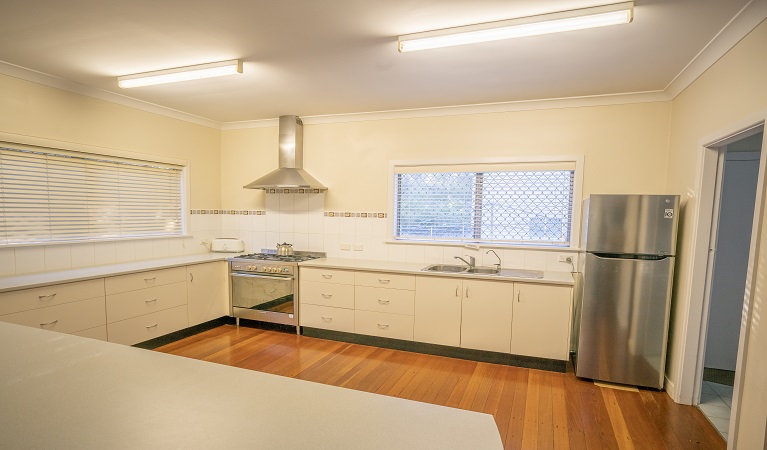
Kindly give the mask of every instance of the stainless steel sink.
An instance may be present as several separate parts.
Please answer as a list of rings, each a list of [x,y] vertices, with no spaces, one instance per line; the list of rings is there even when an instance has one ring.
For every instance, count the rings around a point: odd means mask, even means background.
[[[507,277],[526,278],[530,278],[539,279],[543,278],[543,271],[530,270],[510,269],[501,269],[499,275]]]
[[[458,273],[463,272],[468,268],[465,266],[458,265],[438,264],[434,264],[421,269],[424,271],[441,272],[454,273]]]
[[[499,273],[499,269],[490,267],[475,267],[471,268],[467,268],[465,272],[466,273],[479,274],[483,274],[494,275]]]

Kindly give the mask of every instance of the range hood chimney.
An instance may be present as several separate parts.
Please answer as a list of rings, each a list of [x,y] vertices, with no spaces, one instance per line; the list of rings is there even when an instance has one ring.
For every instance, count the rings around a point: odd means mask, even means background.
[[[303,122],[296,116],[279,116],[279,168],[244,186],[247,189],[281,189],[294,188],[327,190],[327,187],[303,170]]]

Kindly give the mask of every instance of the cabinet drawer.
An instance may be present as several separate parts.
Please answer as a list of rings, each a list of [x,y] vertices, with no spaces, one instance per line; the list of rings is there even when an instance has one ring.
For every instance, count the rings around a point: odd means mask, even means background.
[[[361,334],[378,336],[404,340],[413,340],[413,329],[414,323],[413,316],[356,310],[355,313],[355,332]]]
[[[358,286],[381,287],[394,289],[415,290],[415,275],[409,275],[369,272],[355,272],[355,284]]]
[[[42,308],[10,314],[0,316],[0,321],[66,333],[72,333],[106,324],[104,301],[103,296],[91,299],[83,300]]]
[[[58,305],[75,301],[105,296],[103,277],[98,279],[33,288],[7,292],[0,294],[0,315],[9,314],[38,308]]]
[[[355,309],[360,310],[399,314],[412,316],[414,313],[414,302],[415,292],[413,291],[372,287],[360,286],[355,287]]]
[[[332,269],[306,268],[300,268],[300,280],[307,281],[341,284],[354,285],[354,272],[346,270]]]
[[[122,320],[186,304],[187,292],[185,282],[181,282],[153,287],[145,289],[114,294],[106,296],[106,310],[108,323],[116,322]]]
[[[165,269],[148,271],[106,278],[105,283],[106,294],[113,294],[168,284],[186,281],[186,271],[185,266]]]
[[[113,342],[127,345],[131,345],[158,337],[187,327],[187,309],[185,304],[174,308],[168,309],[137,317],[113,323],[108,324],[107,327],[109,342]]]
[[[102,325],[97,327],[84,330],[72,333],[72,334],[88,338],[100,340],[107,341],[107,330],[106,325]]]
[[[300,325],[315,328],[346,332],[354,332],[354,310],[350,309],[337,308],[307,304],[302,304],[299,313]]]
[[[303,281],[300,282],[300,289],[299,296],[301,304],[310,304],[352,309],[354,308],[354,286],[349,285]]]

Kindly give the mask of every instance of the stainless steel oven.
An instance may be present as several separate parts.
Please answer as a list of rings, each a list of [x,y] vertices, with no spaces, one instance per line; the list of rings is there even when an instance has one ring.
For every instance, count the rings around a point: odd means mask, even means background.
[[[298,262],[325,256],[320,254],[306,252],[288,256],[281,256],[271,253],[263,253],[244,255],[229,259],[230,285],[232,316],[236,318],[238,326],[240,318],[294,326],[299,333],[298,308]]]

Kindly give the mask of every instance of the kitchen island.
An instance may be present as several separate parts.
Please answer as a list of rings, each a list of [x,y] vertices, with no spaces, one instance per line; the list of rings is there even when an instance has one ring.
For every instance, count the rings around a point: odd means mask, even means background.
[[[160,448],[401,449],[489,449],[502,448],[500,436],[492,416],[484,414],[340,388],[195,360],[69,335],[0,322],[0,360],[4,361],[0,375],[0,448]]]

